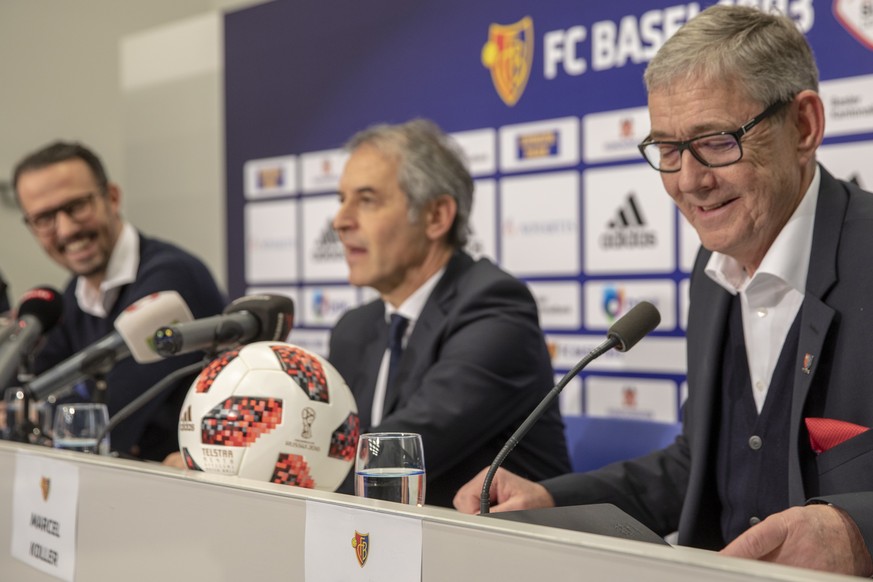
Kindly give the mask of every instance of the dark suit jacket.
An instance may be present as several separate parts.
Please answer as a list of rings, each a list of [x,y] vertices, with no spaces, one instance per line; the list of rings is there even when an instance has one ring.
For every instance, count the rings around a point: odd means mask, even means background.
[[[806,291],[801,308],[801,330],[794,366],[793,397],[783,405],[791,408],[788,489],[790,504],[801,505],[811,498],[821,498],[848,511],[859,526],[869,549],[873,547],[873,430],[861,435],[817,456],[812,452],[803,419],[807,417],[827,417],[873,427],[873,359],[868,342],[873,336],[873,195],[851,184],[838,181],[822,168],[820,192],[816,211]],[[560,505],[613,502],[662,535],[678,529],[680,544],[716,549],[724,545],[720,528],[720,502],[717,494],[714,468],[717,439],[720,368],[730,295],[702,272],[711,253],[701,249],[692,274],[687,336],[688,400],[685,406],[683,434],[670,447],[634,461],[615,464],[593,473],[564,476],[544,483]],[[809,373],[802,371],[805,354],[814,356]],[[786,479],[785,475],[773,475],[772,479]]]
[[[426,503],[449,506],[457,489],[492,461],[513,431],[553,386],[554,379],[549,356],[538,321],[537,308],[527,287],[486,260],[475,261],[466,253],[456,252],[448,264],[445,273],[430,296],[407,342],[393,388],[387,395],[382,422],[373,428],[369,422],[377,374],[388,339],[383,303],[380,299],[345,314],[334,328],[330,343],[330,360],[353,390],[359,411],[362,431],[404,431],[422,434],[427,472]],[[569,472],[570,468],[560,414],[555,403],[508,457],[504,466],[536,480]],[[339,491],[352,492],[350,480]]]

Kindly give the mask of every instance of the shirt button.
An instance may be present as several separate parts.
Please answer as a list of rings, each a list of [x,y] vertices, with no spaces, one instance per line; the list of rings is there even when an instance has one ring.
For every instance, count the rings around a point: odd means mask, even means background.
[[[750,437],[748,443],[752,450],[759,450],[762,446],[762,440],[759,436],[755,435]]]
[[[767,316],[768,312],[769,311],[765,308],[760,308],[757,310],[757,314],[759,318],[763,318]]]
[[[752,526],[756,525],[757,524],[761,522],[760,518],[754,516],[749,519],[749,525]]]

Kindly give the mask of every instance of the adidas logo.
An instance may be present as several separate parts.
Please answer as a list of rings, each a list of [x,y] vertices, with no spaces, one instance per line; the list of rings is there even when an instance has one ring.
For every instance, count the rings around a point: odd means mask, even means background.
[[[644,226],[645,222],[642,213],[633,192],[628,195],[627,200],[625,205],[617,210],[616,218],[609,222],[607,226],[610,228],[617,228],[633,226]]]
[[[637,249],[654,247],[657,243],[657,234],[655,230],[645,228],[647,224],[635,194],[630,192],[624,204],[617,209],[615,217],[606,224],[610,230],[601,235],[600,240],[601,248],[607,250]]]
[[[317,241],[313,253],[313,259],[322,261],[339,260],[344,259],[344,254],[341,242],[338,235],[333,228],[330,220],[328,220]]]
[[[179,422],[179,431],[194,431],[195,429],[194,423],[192,421],[192,409],[191,405],[189,405],[184,409]]]

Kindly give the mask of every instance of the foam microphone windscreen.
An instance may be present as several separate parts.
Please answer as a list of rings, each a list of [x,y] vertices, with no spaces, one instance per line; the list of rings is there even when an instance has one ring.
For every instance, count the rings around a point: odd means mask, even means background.
[[[224,311],[224,315],[242,311],[250,312],[258,321],[260,325],[260,333],[250,341],[285,341],[290,332],[293,325],[294,307],[293,302],[288,296],[268,294],[255,294],[241,297],[229,304]]]
[[[642,300],[617,321],[613,325],[608,331],[608,337],[618,340],[619,344],[616,349],[622,352],[628,351],[641,339],[657,327],[660,322],[660,314],[653,304]]]
[[[63,303],[61,295],[55,290],[49,287],[38,287],[30,290],[24,294],[18,307],[16,316],[19,320],[25,316],[31,316],[38,320],[44,333],[54,327],[60,319],[63,311]]]
[[[125,309],[115,321],[114,325],[116,330],[122,338],[130,351],[132,357],[139,363],[149,363],[164,359],[157,353],[154,342],[154,334],[157,329],[163,326],[192,321],[193,316],[185,301],[178,292],[170,290],[150,294],[140,299]]]

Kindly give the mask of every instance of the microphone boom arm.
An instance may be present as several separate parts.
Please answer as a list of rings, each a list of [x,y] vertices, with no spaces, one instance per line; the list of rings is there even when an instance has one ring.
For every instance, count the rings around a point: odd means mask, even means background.
[[[202,370],[204,366],[204,361],[200,361],[175,370],[166,376],[116,413],[98,436],[97,441],[98,445],[106,436],[113,429],[161,393],[169,388],[176,382],[188,375],[194,372]]]
[[[592,350],[573,367],[550,391],[533,411],[510,437],[498,454],[489,469],[484,481],[480,499],[480,514],[489,514],[490,506],[490,487],[497,470],[502,464],[505,459],[541,416],[545,409],[555,400],[566,385],[572,379],[585,367],[592,361],[612,349],[622,344],[621,340],[613,334],[606,340]]]

